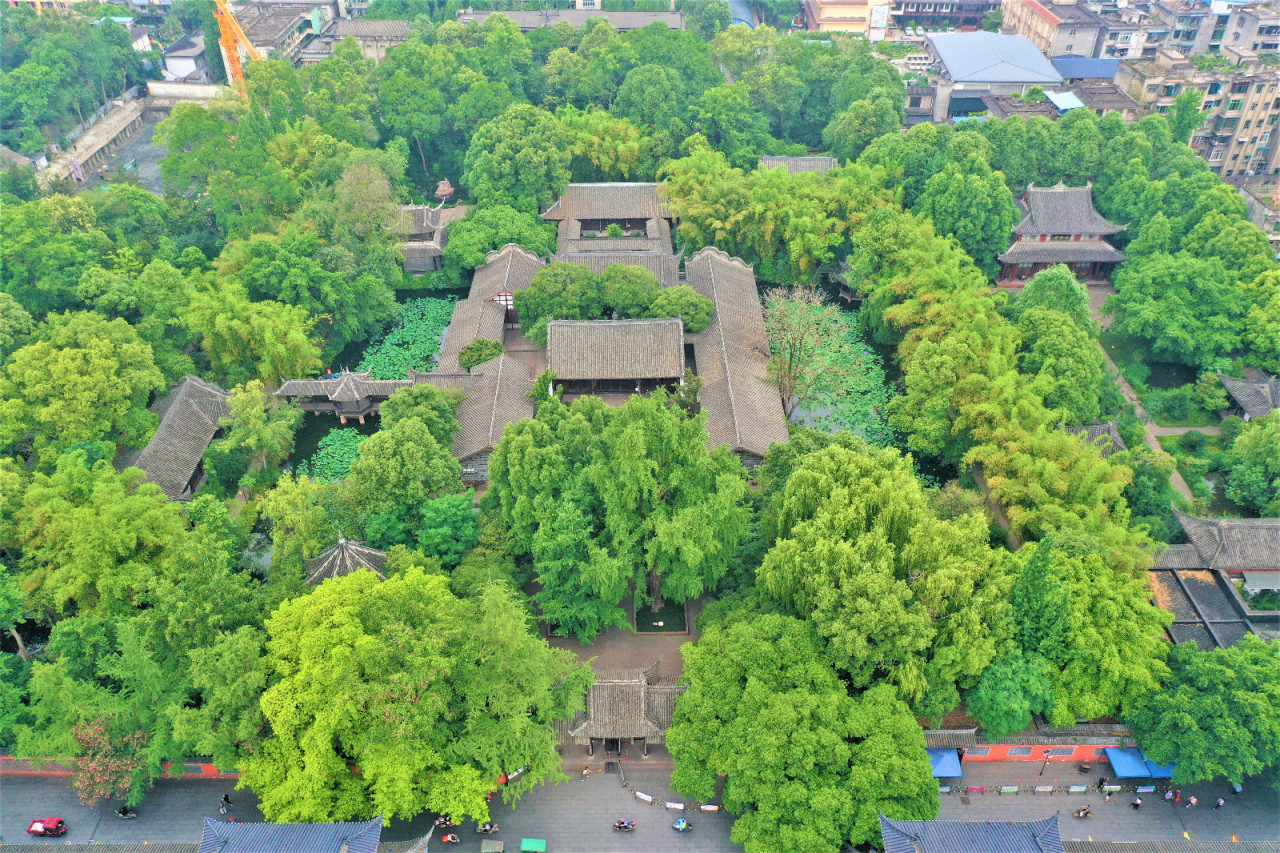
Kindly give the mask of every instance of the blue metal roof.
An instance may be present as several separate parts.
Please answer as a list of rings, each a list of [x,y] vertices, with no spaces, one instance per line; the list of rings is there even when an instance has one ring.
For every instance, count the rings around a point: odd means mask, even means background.
[[[1060,56],[1052,58],[1051,62],[1055,69],[1066,79],[1098,79],[1111,81],[1115,78],[1120,60],[1116,58],[1093,58],[1077,56]]]
[[[962,33],[930,34],[927,38],[952,80],[958,82],[1037,84],[1059,84],[1064,78],[1026,36],[980,32]]]
[[[1053,816],[1034,822],[930,821],[899,821],[879,815],[885,853],[1065,853],[1060,837],[1057,812]]]
[[[953,778],[962,777],[963,773],[957,749],[952,748],[930,748],[926,749],[932,768],[934,778]]]
[[[1142,750],[1136,747],[1125,748],[1107,747],[1105,752],[1117,778],[1172,778],[1174,764],[1163,765],[1147,759]]]
[[[197,853],[341,853],[376,853],[383,819],[379,817],[360,823],[310,824],[285,824],[222,822],[206,817],[202,836]]]
[[[1047,92],[1046,97],[1062,114],[1072,109],[1084,107],[1084,103],[1073,93],[1069,91],[1062,92]]]
[[[731,25],[744,24],[749,28],[754,29],[756,25],[754,15],[748,0],[729,0],[731,16]]]

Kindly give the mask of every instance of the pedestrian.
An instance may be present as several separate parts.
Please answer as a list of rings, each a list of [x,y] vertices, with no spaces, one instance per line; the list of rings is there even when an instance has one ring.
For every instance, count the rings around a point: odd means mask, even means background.
[[[1114,794],[1114,792],[1110,791],[1106,792],[1105,801],[1109,803]]]
[[[1186,806],[1187,809],[1194,807],[1198,801],[1196,796],[1192,795],[1188,798],[1188,802]]]
[[[1164,795],[1164,799],[1172,805],[1174,794],[1172,789],[1168,789]]]
[[[1141,797],[1136,797],[1131,804],[1132,809],[1137,810],[1139,809],[1142,803]]]
[[[1213,810],[1217,810],[1221,808],[1225,805],[1225,799],[1221,797],[1216,799],[1216,804]]]
[[[1233,795],[1239,795],[1242,791],[1242,784],[1236,784],[1233,789]]]
[[[1181,802],[1181,789],[1176,787],[1175,792],[1175,802]]]
[[[229,809],[232,804],[228,794],[224,794],[219,803],[219,810],[221,814],[227,814]]]
[[[1101,777],[1098,781],[1098,788],[1100,792],[1105,785],[1107,781],[1107,777]]]

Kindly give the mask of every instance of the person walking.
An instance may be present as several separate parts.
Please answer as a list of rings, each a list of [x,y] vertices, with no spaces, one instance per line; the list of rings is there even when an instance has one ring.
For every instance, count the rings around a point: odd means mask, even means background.
[[[1098,788],[1100,792],[1105,785],[1107,781],[1107,777],[1101,777],[1098,781]]]
[[[1181,802],[1181,789],[1176,787],[1175,792],[1175,802]]]
[[[1173,803],[1174,794],[1172,789],[1169,789],[1164,795],[1164,800],[1172,805]]]
[[[232,804],[228,794],[224,794],[219,803],[219,810],[221,814],[227,814]]]
[[[1239,795],[1242,791],[1242,784],[1236,784],[1233,788],[1233,795]]]
[[[1187,809],[1194,807],[1198,803],[1197,796],[1192,795],[1188,798],[1188,802],[1186,806]]]
[[[1139,810],[1142,803],[1141,797],[1135,797],[1131,804],[1131,808],[1135,810]]]
[[[1110,802],[1115,792],[1107,791],[1105,797],[1105,802]]]
[[[1221,808],[1225,805],[1225,799],[1221,797],[1217,798],[1214,810],[1217,810]]]

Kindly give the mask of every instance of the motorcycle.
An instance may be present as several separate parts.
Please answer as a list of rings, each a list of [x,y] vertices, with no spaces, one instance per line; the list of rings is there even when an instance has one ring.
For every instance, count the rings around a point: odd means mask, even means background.
[[[120,819],[127,820],[137,818],[138,814],[133,808],[123,807],[114,812],[115,816]]]
[[[1091,807],[1087,806],[1082,808],[1078,809],[1073,812],[1073,817],[1082,819],[1092,817]]]
[[[459,843],[460,841],[459,837],[455,834],[449,833],[442,836],[441,841],[443,843]]]
[[[692,824],[682,817],[672,824],[673,831],[681,832],[688,832],[692,830]]]
[[[451,828],[456,826],[456,824],[445,817],[439,817],[434,822],[434,826],[441,828]]]
[[[615,831],[632,832],[636,830],[636,822],[633,820],[628,820],[626,821],[620,820],[611,826]]]
[[[485,834],[492,834],[499,831],[499,825],[492,823],[487,823],[477,827],[475,832]]]

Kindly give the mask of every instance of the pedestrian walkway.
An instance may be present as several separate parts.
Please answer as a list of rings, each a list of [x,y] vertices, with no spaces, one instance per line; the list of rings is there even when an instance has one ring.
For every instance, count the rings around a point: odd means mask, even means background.
[[[1247,779],[1242,794],[1232,795],[1229,783],[1222,781],[1183,786],[1183,801],[1172,806],[1162,799],[1165,788],[1163,783],[1152,792],[1136,794],[1135,786],[1153,780],[1112,780],[1125,787],[1108,802],[1096,786],[1100,777],[1112,775],[1109,763],[1099,762],[1087,776],[1078,773],[1076,763],[1050,762],[1040,776],[1041,762],[967,762],[963,764],[965,778],[953,787],[955,793],[940,795],[940,820],[1035,820],[1059,812],[1062,839],[1126,842],[1182,839],[1185,831],[1196,841],[1230,842],[1233,834],[1243,841],[1275,841],[1280,835],[1280,797],[1268,779]],[[1074,819],[1071,812],[1085,804],[1092,805],[1092,818]],[[1061,792],[1067,785],[1089,785],[1088,792],[1072,794]],[[1020,793],[999,794],[1001,786],[1018,786]],[[1035,786],[1055,786],[1055,793],[1035,793]],[[1214,801],[1221,796],[1227,801],[1221,810],[1213,810]],[[986,793],[966,793],[968,786],[986,787]],[[1135,796],[1141,796],[1143,803],[1136,811],[1130,806]],[[1199,798],[1199,805],[1186,809],[1189,796]]]

